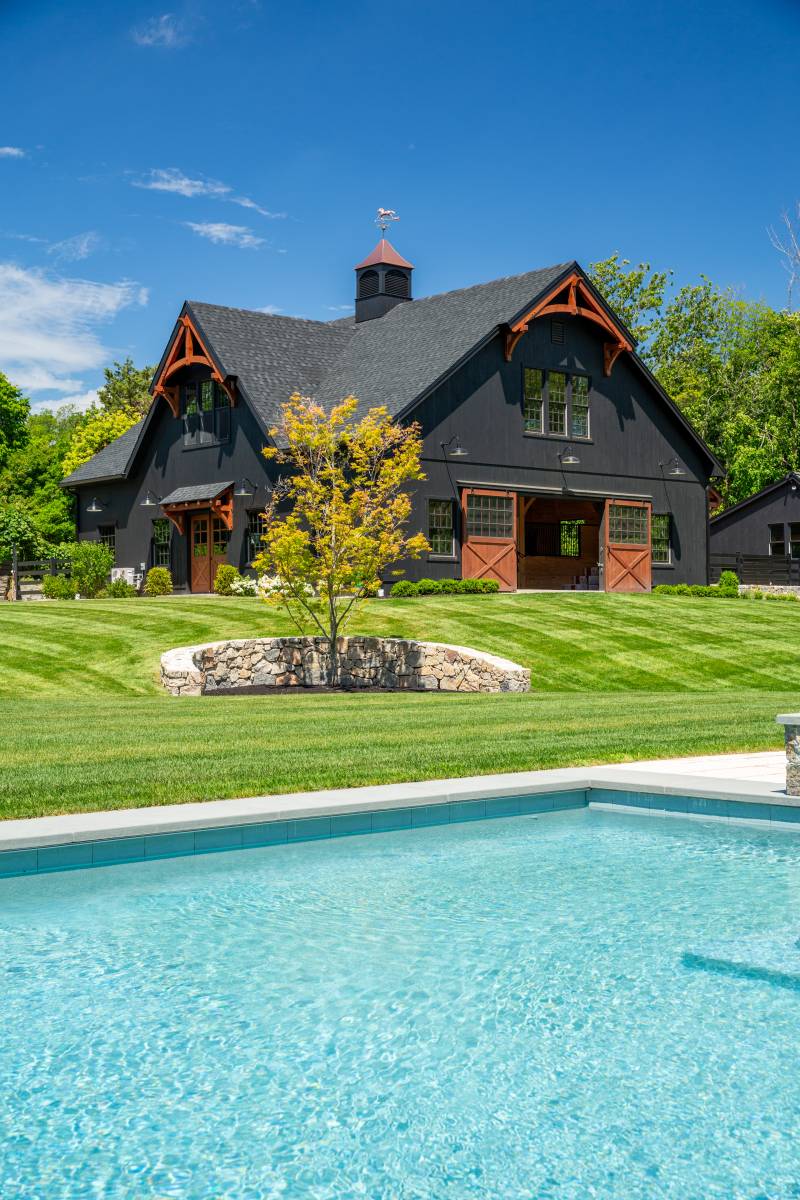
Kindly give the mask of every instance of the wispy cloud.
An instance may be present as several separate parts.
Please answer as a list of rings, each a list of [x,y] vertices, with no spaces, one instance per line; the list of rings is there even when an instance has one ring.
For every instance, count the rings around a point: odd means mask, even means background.
[[[231,186],[215,179],[202,176],[194,178],[186,175],[183,171],[176,167],[152,168],[142,178],[132,181],[134,187],[176,194],[187,198],[206,197],[223,200],[256,212],[269,219],[284,219],[287,213],[270,211],[246,196],[237,194]]]
[[[285,219],[287,215],[285,212],[273,212],[264,208],[249,198],[241,196],[230,196],[230,202],[238,205],[244,208],[253,210],[257,212],[261,215],[269,219]]]
[[[326,307],[328,311],[335,312],[353,312],[353,305],[347,304],[341,304],[339,305],[327,305]]]
[[[281,313],[283,309],[273,304],[268,305],[256,308],[255,311],[263,313],[267,315],[277,315]]]
[[[13,146],[0,146],[0,158],[4,157],[13,158],[21,158],[26,156],[26,151],[21,148]]]
[[[73,395],[67,395],[58,399],[57,403],[58,407],[69,406],[80,412],[85,412],[98,402],[98,389],[90,389],[84,392]],[[44,399],[32,402],[31,408],[35,411],[54,408],[53,401]]]
[[[103,238],[94,231],[88,231],[52,244],[48,248],[47,253],[51,255],[59,262],[69,262],[80,261],[86,258],[103,244]]]
[[[133,181],[133,186],[144,189],[173,193],[186,197],[206,196],[226,198],[232,189],[227,185],[217,180],[206,178],[190,178],[177,168],[152,168],[143,179]]]
[[[136,44],[145,47],[155,47],[167,49],[174,49],[185,45],[190,41],[189,31],[185,23],[172,13],[165,13],[147,21],[131,30],[131,37]]]
[[[47,244],[47,239],[39,236],[22,233],[4,231],[0,236],[5,239],[22,241],[32,243]]]
[[[256,249],[265,244],[265,239],[257,236],[247,227],[219,222],[185,222],[185,225],[198,235],[218,244],[232,245],[241,248]]]
[[[126,308],[147,303],[148,291],[129,279],[110,284],[61,277],[41,270],[27,269],[11,263],[0,263],[0,369],[28,392],[50,391],[73,397],[86,387],[80,374],[98,368],[108,361],[110,353],[101,340],[98,329]]]

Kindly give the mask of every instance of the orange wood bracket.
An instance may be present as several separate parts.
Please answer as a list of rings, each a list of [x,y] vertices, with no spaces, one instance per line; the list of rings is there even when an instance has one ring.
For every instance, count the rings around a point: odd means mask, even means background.
[[[229,487],[219,496],[210,500],[192,501],[162,506],[164,514],[173,524],[181,535],[185,533],[187,513],[210,509],[213,516],[221,518],[227,529],[232,532],[233,528],[233,498],[232,491]]]
[[[562,315],[581,316],[600,326],[611,338],[604,343],[604,375],[609,376],[620,353],[634,349],[621,328],[604,310],[589,290],[580,274],[576,272],[558,284],[517,321],[510,328],[506,335],[505,356],[507,362],[511,361],[517,344],[533,320],[549,315]]]
[[[211,376],[225,391],[232,407],[236,404],[236,381],[233,376],[223,377],[215,366],[208,350],[189,316],[184,314],[178,321],[178,331],[168,356],[155,382],[154,395],[162,395],[176,418],[179,414],[179,389],[175,384],[169,385],[168,381],[184,368],[195,365],[207,366],[211,372]]]

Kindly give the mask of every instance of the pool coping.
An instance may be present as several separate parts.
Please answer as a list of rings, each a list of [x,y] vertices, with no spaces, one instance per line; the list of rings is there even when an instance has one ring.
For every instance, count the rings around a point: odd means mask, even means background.
[[[226,827],[289,821],[502,798],[543,795],[571,791],[622,791],[630,795],[677,796],[728,802],[742,802],[771,807],[800,808],[800,797],[787,796],[784,790],[765,783],[684,775],[674,772],[637,771],[634,765],[567,768],[319,791],[62,815],[0,822],[0,853],[127,838],[200,831]]]

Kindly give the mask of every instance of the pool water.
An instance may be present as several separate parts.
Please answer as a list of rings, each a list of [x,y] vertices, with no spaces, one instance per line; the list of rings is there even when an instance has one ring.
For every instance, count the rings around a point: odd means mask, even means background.
[[[76,1200],[80,1198],[222,1200],[469,1197],[774,1200],[800,1196],[800,989],[686,966],[683,956],[711,939],[739,939],[800,924],[800,838],[795,834],[584,810],[0,880],[0,1197],[5,1200]]]

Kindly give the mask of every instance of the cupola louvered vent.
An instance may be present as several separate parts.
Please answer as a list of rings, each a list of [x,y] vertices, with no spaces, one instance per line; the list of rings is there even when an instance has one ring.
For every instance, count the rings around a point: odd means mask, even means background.
[[[379,290],[379,276],[377,271],[366,271],[361,276],[359,282],[359,299],[364,299],[376,295]]]
[[[551,343],[560,345],[565,343],[565,326],[563,322],[554,320],[551,323]]]
[[[396,270],[387,270],[385,278],[385,291],[387,295],[400,298],[407,298],[409,295],[409,288],[410,282],[407,274]]]

